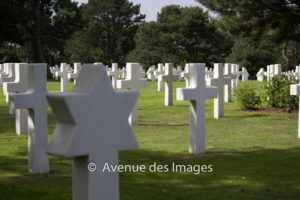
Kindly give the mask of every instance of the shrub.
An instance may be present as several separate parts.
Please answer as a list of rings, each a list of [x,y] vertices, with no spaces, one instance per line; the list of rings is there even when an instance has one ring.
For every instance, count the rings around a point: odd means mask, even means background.
[[[269,105],[273,107],[278,108],[284,109],[284,110],[289,112],[294,109],[298,108],[299,102],[298,96],[294,96],[290,95],[290,85],[293,84],[297,84],[297,80],[294,78],[289,78],[286,76],[282,76],[280,77],[274,77],[266,86],[267,93],[268,98],[267,100]]]
[[[254,110],[258,109],[261,105],[261,100],[259,96],[257,95],[256,94],[255,90],[245,83],[241,83],[243,84],[240,84],[235,94],[237,98],[237,102],[240,106],[241,109],[246,110]]]

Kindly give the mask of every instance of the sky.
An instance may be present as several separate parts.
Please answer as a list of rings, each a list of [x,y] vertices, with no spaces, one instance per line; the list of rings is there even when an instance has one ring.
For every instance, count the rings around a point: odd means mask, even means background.
[[[146,21],[155,21],[157,17],[157,13],[160,12],[161,8],[167,5],[174,4],[176,4],[182,6],[200,6],[200,4],[194,0],[129,0],[131,1],[135,4],[141,4],[141,12],[142,14],[146,14]],[[88,0],[72,0],[81,3],[87,3]]]

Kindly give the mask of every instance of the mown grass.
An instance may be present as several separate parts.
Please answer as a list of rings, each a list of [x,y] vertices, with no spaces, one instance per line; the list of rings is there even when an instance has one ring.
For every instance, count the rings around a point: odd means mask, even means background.
[[[141,165],[150,165],[155,162],[159,164],[171,166],[172,162],[188,165],[213,165],[213,172],[196,175],[187,172],[177,173],[170,172],[164,173],[120,173],[120,195],[122,200],[163,200],[204,199],[208,200],[233,199],[260,199],[264,200],[285,199],[298,199],[300,194],[300,143],[297,137],[297,114],[279,113],[268,113],[261,111],[251,112],[239,111],[236,102],[225,104],[225,117],[217,120],[213,118],[213,100],[206,101],[206,135],[207,153],[202,155],[193,155],[188,153],[189,109],[189,101],[176,101],[174,93],[174,107],[164,107],[164,92],[156,92],[156,83],[148,82],[148,87],[142,89],[139,101],[139,125],[133,127],[140,146],[138,149],[120,152],[120,164]],[[9,116],[4,96],[0,94],[0,199],[7,200],[15,199],[62,200],[71,199],[72,187],[71,172],[72,160],[49,155],[51,172],[46,175],[33,175],[27,172],[27,135],[17,136],[14,132],[14,116]],[[50,140],[55,125],[55,121],[49,108],[48,119]],[[59,91],[59,82],[52,81],[48,83],[48,91]],[[249,84],[257,89],[258,93],[263,94],[263,87],[260,83],[249,80]],[[184,82],[175,82],[174,91],[176,87],[184,87]],[[68,91],[71,91],[72,83],[68,83]]]

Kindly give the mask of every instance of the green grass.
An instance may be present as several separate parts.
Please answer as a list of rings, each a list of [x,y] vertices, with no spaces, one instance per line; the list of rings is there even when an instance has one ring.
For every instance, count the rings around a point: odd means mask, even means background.
[[[139,143],[140,147],[135,150],[120,152],[120,164],[149,165],[155,162],[159,164],[170,166],[173,161],[177,164],[208,165],[213,165],[213,172],[196,175],[187,172],[177,173],[170,172],[166,173],[120,173],[120,196],[122,200],[196,200],[200,199],[211,200],[233,199],[244,200],[254,199],[271,200],[299,199],[300,191],[300,142],[297,136],[297,114],[269,113],[260,111],[252,112],[239,111],[235,102],[225,104],[225,117],[217,120],[213,118],[213,100],[206,101],[206,135],[207,153],[203,155],[193,155],[188,153],[189,109],[189,101],[176,101],[174,93],[174,107],[164,107],[164,92],[156,92],[156,83],[148,82],[148,87],[141,90],[141,95],[139,99],[139,125],[133,127]],[[71,174],[72,160],[49,155],[51,172],[46,175],[33,175],[27,172],[27,135],[17,136],[14,132],[14,116],[9,116],[7,105],[1,92],[0,102],[0,199],[7,200],[15,199],[60,200],[71,199],[72,187],[72,179]],[[49,141],[55,126],[55,121],[49,108]],[[48,82],[48,91],[58,91],[60,86],[58,82]],[[258,92],[262,94],[262,85],[255,81],[249,81],[252,87],[256,87]],[[176,87],[184,87],[184,82],[175,82],[174,91]],[[68,91],[71,91],[72,83],[68,84]]]

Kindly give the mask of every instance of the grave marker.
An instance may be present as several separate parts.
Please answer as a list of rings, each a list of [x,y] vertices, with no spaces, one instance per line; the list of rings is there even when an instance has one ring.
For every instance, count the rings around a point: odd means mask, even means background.
[[[16,74],[15,79],[16,77],[15,82],[8,82],[3,84],[3,88],[6,92],[10,94],[9,99],[9,113],[15,113],[16,115],[15,123],[16,127],[16,133],[19,135],[28,133],[28,113],[27,109],[19,109],[15,110],[15,102],[14,98],[11,94],[19,93],[23,93],[27,91],[28,89],[28,64],[22,63],[16,63],[15,66],[15,72]]]
[[[236,77],[232,72],[231,64],[227,63],[226,62],[224,69],[224,78],[226,78],[230,79],[230,83],[225,85],[225,101],[226,103],[231,102],[232,102],[232,86],[231,88],[232,84],[231,83]]]
[[[165,74],[164,73],[164,69],[162,68],[164,68],[163,64],[159,63],[158,66],[158,68],[155,74],[158,80],[157,91],[159,91],[159,92],[163,91],[163,83],[161,75]]]
[[[177,81],[178,79],[178,75],[173,75],[173,72],[174,68],[172,63],[167,63],[165,66],[165,74],[160,76],[162,76],[162,81],[165,81],[165,106],[173,106],[173,81]]]
[[[243,82],[248,81],[249,75],[249,74],[246,68],[244,66],[242,69],[242,74],[241,72],[242,76],[242,80]]]
[[[296,84],[294,84],[290,86],[290,94],[292,95],[299,96],[299,102],[300,102],[300,83]],[[298,119],[298,138],[300,138],[300,109],[299,110]],[[297,77],[298,75],[298,80],[300,80],[300,72],[298,71]],[[299,109],[300,108],[300,104],[300,103],[299,103]]]
[[[184,71],[182,72],[182,76],[185,80],[186,84],[186,88],[189,87],[189,83],[190,79],[189,81],[190,77],[190,68],[189,64],[186,64]]]
[[[224,86],[232,83],[230,78],[226,78],[224,77],[223,68],[223,64],[221,63],[215,63],[214,66],[214,78],[210,80],[210,85],[212,86],[216,86],[218,90],[217,98],[215,99],[214,100],[214,118],[216,118],[216,119],[224,117]]]
[[[48,132],[47,113],[48,104],[46,99],[47,89],[47,64],[41,63],[39,64],[28,64],[28,89],[25,93],[19,94],[14,94],[15,104],[16,109],[27,109],[29,113],[28,122],[28,158],[29,172],[36,174],[47,173],[49,172],[49,168],[48,157],[46,153],[46,149],[48,141],[48,137],[47,132]]]
[[[139,92],[141,87],[146,87],[146,79],[140,78],[140,64],[138,63],[127,63],[126,68],[127,75],[125,80],[118,80],[117,83],[117,88],[122,89],[126,89],[133,90]],[[130,125],[137,125],[138,123],[138,104],[137,101],[133,108],[129,118],[129,121]]]
[[[112,63],[112,70],[108,72],[108,75],[111,76],[112,85],[115,90],[117,88],[117,84],[118,76],[119,76],[123,73],[122,72],[118,70],[118,64],[116,63]]]
[[[72,200],[119,200],[119,176],[118,171],[113,172],[103,171],[106,163],[109,165],[118,165],[118,154],[120,150],[126,150],[139,147],[136,138],[128,123],[128,118],[129,114],[137,100],[138,95],[138,91],[117,91],[113,89],[104,66],[88,65],[84,65],[72,93],[60,93],[47,95],[47,98],[57,120],[57,124],[50,142],[47,149],[48,153],[51,154],[73,158],[72,195]]]
[[[74,79],[74,86],[76,83],[76,81],[80,72],[81,68],[82,68],[81,63],[74,63],[74,72],[68,72],[68,79]]]
[[[213,87],[206,87],[205,82],[205,64],[189,64],[191,73],[190,80],[190,86],[187,88],[177,88],[177,100],[190,100],[190,116],[189,139],[189,152],[197,154],[205,153],[205,101],[208,99],[217,97],[217,88]]]
[[[58,77],[60,77],[61,87],[60,91],[62,92],[66,92],[67,90],[67,79],[68,75],[67,70],[67,64],[65,63],[61,63],[60,69],[61,70],[57,72],[54,74]]]

